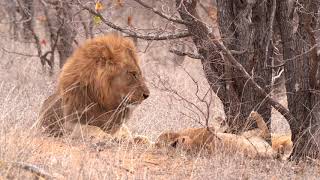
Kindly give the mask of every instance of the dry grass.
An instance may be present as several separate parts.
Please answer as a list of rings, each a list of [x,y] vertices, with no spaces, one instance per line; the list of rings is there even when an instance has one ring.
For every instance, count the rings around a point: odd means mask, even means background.
[[[125,143],[120,144],[109,142],[101,142],[89,139],[75,140],[64,138],[51,138],[37,132],[30,128],[37,119],[37,115],[42,102],[55,89],[55,81],[58,71],[51,77],[41,67],[39,59],[32,57],[27,57],[0,51],[0,179],[29,179],[35,175],[23,169],[15,163],[29,163],[41,169],[57,179],[318,179],[320,175],[319,165],[309,162],[301,162],[297,164],[293,162],[282,162],[275,160],[248,159],[239,154],[231,154],[224,152],[217,152],[214,156],[196,155],[188,155],[183,152],[172,152],[168,150],[159,150],[142,146],[130,146]],[[168,45],[164,42],[150,44],[147,53],[143,53],[147,45],[139,43],[142,60],[142,67],[151,90],[151,96],[135,111],[134,116],[129,123],[129,127],[134,133],[146,135],[154,140],[163,130],[200,126],[200,124],[187,116],[197,117],[197,115],[188,110],[185,103],[177,100],[174,95],[160,90],[152,85],[156,83],[159,77],[167,80],[171,87],[203,109],[205,104],[200,103],[195,96],[196,86],[184,71],[188,71],[198,82],[201,90],[200,94],[204,94],[208,88],[207,82],[203,74],[200,62],[196,60],[186,59],[181,67],[173,66],[171,59],[175,58],[163,47]],[[0,47],[12,51],[24,52],[30,54],[36,54],[31,45],[16,43],[9,40],[5,34],[1,34]],[[288,125],[277,112],[273,112],[272,132],[288,133]],[[217,98],[213,96],[210,119],[210,123],[214,125],[213,118],[224,115],[221,103]],[[285,103],[285,96],[279,96],[281,102]]]
[[[302,162],[298,164],[291,162],[282,162],[275,160],[253,160],[237,155],[220,152],[212,156],[195,156],[187,155],[182,152],[173,152],[165,150],[156,150],[149,147],[138,147],[108,142],[98,142],[94,140],[78,140],[49,138],[30,129],[37,118],[37,113],[44,98],[55,89],[55,76],[49,77],[42,69],[37,58],[28,58],[12,54],[2,53],[0,65],[0,145],[0,178],[17,179],[32,178],[32,174],[16,166],[11,162],[20,162],[32,164],[42,169],[51,175],[59,179],[125,179],[129,178],[140,179],[216,179],[284,179],[301,178],[316,179],[319,174],[319,167],[312,163]],[[199,124],[183,116],[180,111],[188,112],[181,102],[175,100],[172,94],[151,87],[151,97],[137,109],[133,118],[128,125],[136,133],[143,134],[153,139],[163,130],[182,128],[190,126],[199,126]],[[181,68],[171,68],[167,66],[156,65],[156,61],[151,60],[153,51],[157,51],[156,46],[151,52],[143,55],[144,59],[142,65],[149,83],[158,77],[164,78],[166,74],[170,83],[181,93],[196,103],[194,95],[194,84]],[[183,65],[200,83],[203,90],[208,87],[201,71],[201,64],[193,60],[188,60]],[[2,43],[1,47],[12,50],[20,49],[30,53],[33,49],[27,49],[23,44]],[[214,116],[223,116],[220,103],[217,98],[213,98],[214,106]],[[279,116],[273,116],[278,127],[277,132],[287,128]]]

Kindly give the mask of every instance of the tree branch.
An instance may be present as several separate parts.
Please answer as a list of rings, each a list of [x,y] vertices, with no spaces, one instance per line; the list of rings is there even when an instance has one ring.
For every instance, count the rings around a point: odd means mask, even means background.
[[[173,53],[179,56],[187,56],[194,59],[202,59],[203,57],[201,55],[195,54],[188,52],[184,52],[174,49],[170,49],[169,52]],[[248,51],[245,50],[243,51],[230,50],[229,49],[230,53],[238,55],[242,54]]]
[[[33,174],[39,178],[46,179],[53,179],[57,178],[53,176],[43,170],[32,164],[30,164],[22,162],[11,162],[0,160],[0,164],[3,164],[7,166],[13,166],[24,170],[29,172]]]
[[[10,54],[14,54],[22,56],[31,57],[39,57],[37,55],[29,54],[20,52],[10,51],[2,47],[2,49],[1,47],[2,51]]]
[[[78,0],[77,2],[82,8],[86,10],[90,13],[100,18],[103,23],[112,28],[119,31],[124,33],[132,37],[138,38],[146,40],[165,40],[178,39],[188,37],[190,36],[190,33],[188,31],[171,34],[159,35],[161,34],[147,35],[137,34],[137,32],[128,29],[124,29],[124,28],[117,25],[106,19],[98,12],[97,12],[90,8],[85,6]]]
[[[169,52],[173,53],[179,56],[187,56],[194,59],[200,59],[203,58],[199,55],[188,52],[184,52],[174,49],[170,49]]]
[[[182,24],[186,24],[189,22],[180,19],[174,18],[173,17],[163,13],[157,10],[157,9],[150,6],[140,0],[133,0],[135,1],[147,9],[151,10],[152,11],[156,14],[163,18],[176,23]]]

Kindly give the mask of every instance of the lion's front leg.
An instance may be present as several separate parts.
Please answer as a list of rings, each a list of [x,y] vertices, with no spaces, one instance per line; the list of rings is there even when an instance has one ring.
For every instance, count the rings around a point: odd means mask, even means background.
[[[92,137],[100,139],[112,139],[112,136],[109,134],[103,131],[98,127],[84,124],[82,124],[78,122],[65,122],[64,125],[64,130],[69,134],[70,132],[70,137],[73,138],[92,138]]]
[[[122,124],[123,125],[119,128],[120,129],[113,134],[113,139],[118,142],[120,142],[131,141],[132,139],[132,134],[128,127],[124,124]]]
[[[114,134],[113,135],[113,140],[117,142],[127,142],[131,144],[150,145],[151,145],[154,143],[150,141],[148,137],[141,135],[133,135],[129,128],[124,124],[122,124],[122,125],[118,131]]]

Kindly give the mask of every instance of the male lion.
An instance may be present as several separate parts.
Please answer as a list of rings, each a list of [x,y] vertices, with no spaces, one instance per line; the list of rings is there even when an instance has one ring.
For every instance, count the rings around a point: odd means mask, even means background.
[[[66,62],[61,71],[58,81],[58,87],[55,93],[47,98],[44,102],[40,112],[39,125],[47,132],[54,135],[61,135],[67,132],[72,132],[72,135],[78,136],[79,133],[89,133],[100,129],[104,132],[113,135],[120,129],[122,125],[130,116],[134,107],[139,104],[149,96],[149,91],[146,85],[140,68],[138,64],[138,58],[134,44],[131,39],[114,34],[110,34],[86,41],[82,46],[78,48]],[[128,131],[125,127],[123,131]]]
[[[155,145],[158,147],[172,147],[174,148],[179,147],[190,152],[198,152],[201,150],[205,150],[212,153],[218,148],[231,152],[241,152],[245,155],[252,158],[256,157],[271,158],[279,158],[283,160],[287,159],[291,153],[292,149],[292,144],[291,137],[272,138],[267,126],[264,121],[262,117],[258,113],[253,111],[250,115],[249,119],[255,120],[259,128],[253,130],[247,131],[239,135],[229,133],[215,132],[214,128],[194,128],[184,129],[177,132],[164,132],[158,137]],[[272,139],[272,147],[268,144],[267,140]]]

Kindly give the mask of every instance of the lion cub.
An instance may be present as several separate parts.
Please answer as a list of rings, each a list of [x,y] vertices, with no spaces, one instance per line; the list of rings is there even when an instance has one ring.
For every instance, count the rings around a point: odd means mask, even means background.
[[[184,129],[180,131],[176,132],[164,132],[157,138],[156,143],[156,147],[171,147],[176,148],[178,147],[189,152],[200,152],[202,149],[210,153],[216,152],[217,148],[222,149],[231,153],[240,152],[249,157],[253,158],[257,157],[268,158],[275,158],[277,157],[284,160],[290,156],[292,149],[292,145],[291,138],[272,138],[272,146],[269,145],[267,141],[272,137],[268,129],[266,124],[263,119],[258,113],[253,111],[249,117],[257,122],[258,128],[248,131],[244,132],[239,135],[229,133],[215,132],[214,128],[194,128]]]

